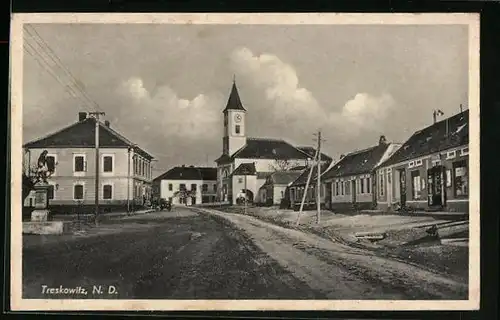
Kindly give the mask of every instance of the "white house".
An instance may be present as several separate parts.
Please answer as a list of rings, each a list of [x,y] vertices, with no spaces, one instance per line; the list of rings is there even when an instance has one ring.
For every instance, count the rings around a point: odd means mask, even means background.
[[[54,213],[71,213],[77,209],[81,212],[88,210],[94,210],[95,200],[96,165],[95,156],[95,134],[96,120],[83,112],[79,112],[77,121],[51,134],[29,142],[23,145],[24,151],[23,165],[27,176],[31,174],[32,169],[36,166],[38,157],[44,150],[48,151],[46,158],[48,162],[52,162],[55,166],[55,170],[48,180],[50,185],[49,194],[49,200],[50,210]],[[129,140],[112,128],[109,121],[99,123],[99,156],[100,160],[99,177],[99,192],[100,208],[104,211],[124,211],[143,206],[150,197],[152,177],[152,162],[153,156]],[[25,199],[24,207],[29,208],[33,206],[33,193]]]
[[[193,205],[203,203],[210,203],[215,201],[217,190],[217,168],[188,166],[183,165],[171,169],[153,180],[153,190],[155,195],[168,200],[173,204],[180,204]],[[181,197],[177,193],[182,190],[190,191],[191,196],[187,198]]]

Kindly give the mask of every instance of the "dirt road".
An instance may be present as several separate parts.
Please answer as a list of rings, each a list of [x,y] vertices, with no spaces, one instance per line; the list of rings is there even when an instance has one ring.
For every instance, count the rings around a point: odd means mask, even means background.
[[[320,292],[330,299],[467,299],[468,293],[468,288],[467,284],[457,282],[444,276],[407,263],[377,256],[372,252],[366,250],[353,248],[315,235],[285,228],[265,222],[254,217],[211,210],[203,209],[204,212],[222,221],[226,221],[245,232],[262,251],[266,253],[297,278],[306,283],[316,291]]]

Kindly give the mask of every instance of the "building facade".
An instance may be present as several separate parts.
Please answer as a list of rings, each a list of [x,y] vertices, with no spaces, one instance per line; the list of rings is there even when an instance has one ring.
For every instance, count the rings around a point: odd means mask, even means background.
[[[302,173],[302,171],[294,171],[281,171],[275,172],[271,174],[267,177],[266,181],[259,191],[260,195],[259,198],[261,204],[269,206],[278,205],[282,204],[283,200],[288,198],[286,195],[288,186],[298,178]]]
[[[469,153],[468,110],[460,113],[416,132],[407,140],[397,152],[377,168],[377,194],[378,208],[382,210],[394,210],[404,207],[419,210],[469,212]]]
[[[95,133],[96,119],[88,117],[85,113],[79,113],[78,122],[40,139],[24,144],[24,165],[26,176],[32,175],[38,159],[44,150],[48,152],[46,156],[47,162],[53,164],[55,169],[48,181],[50,185],[49,194],[49,203],[51,211],[55,213],[71,213],[76,210],[81,211],[93,210],[95,203],[96,165],[95,142]],[[142,207],[147,204],[151,196],[152,168],[152,156],[111,128],[108,121],[99,124],[99,204],[103,211],[130,210]],[[29,208],[34,205],[33,192],[24,200],[24,206]]]
[[[312,165],[312,170],[310,166],[303,169],[297,179],[290,183],[287,189],[289,194],[290,207],[298,211],[303,200],[304,200],[303,210],[316,209],[317,207],[317,188],[318,170],[317,165]],[[322,209],[329,201],[328,197],[329,193],[328,185],[320,182],[320,205]],[[320,172],[327,172],[333,164],[329,164],[322,164],[320,168]],[[307,185],[307,181],[310,174],[310,178],[309,185]]]
[[[233,84],[227,104],[223,112],[224,122],[222,144],[222,155],[216,160],[217,166],[217,176],[218,190],[217,199],[221,202],[236,204],[238,198],[245,197],[253,202],[261,202],[258,191],[266,181],[267,177],[275,171],[284,171],[296,166],[307,166],[314,156],[315,150],[310,147],[296,147],[281,139],[255,138],[247,137],[246,110],[243,106],[235,82]],[[331,158],[323,153],[322,161],[326,163],[331,162]]]
[[[374,209],[377,203],[376,190],[375,168],[382,162],[389,158],[401,145],[396,143],[388,143],[384,136],[380,136],[378,145],[362,150],[356,151],[343,156],[335,165],[322,176],[322,182],[327,186],[330,191],[329,202],[326,203],[326,207],[335,211],[349,211],[363,209]]]
[[[217,187],[217,168],[188,166],[183,166],[175,167],[154,179],[153,183],[155,192],[155,196],[165,199],[176,205],[194,205],[199,204],[212,203],[216,201]]]

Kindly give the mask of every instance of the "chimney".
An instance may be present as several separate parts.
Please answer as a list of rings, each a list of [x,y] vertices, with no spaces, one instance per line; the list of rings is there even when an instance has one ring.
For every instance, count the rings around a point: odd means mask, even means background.
[[[383,135],[381,135],[379,141],[379,145],[387,144],[387,141],[385,136]]]
[[[107,120],[105,120],[104,123],[105,126],[109,128],[110,126],[110,122]]]
[[[86,119],[87,117],[87,113],[85,112],[79,112],[78,115],[78,121],[80,122]]]
[[[185,165],[184,164],[180,167],[185,168]]]

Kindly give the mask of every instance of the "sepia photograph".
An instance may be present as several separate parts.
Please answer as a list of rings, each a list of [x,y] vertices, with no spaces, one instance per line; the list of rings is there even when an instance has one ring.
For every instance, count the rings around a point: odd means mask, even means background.
[[[479,15],[472,14],[50,14],[13,14],[11,54],[11,306],[15,310],[478,310],[479,306]]]

